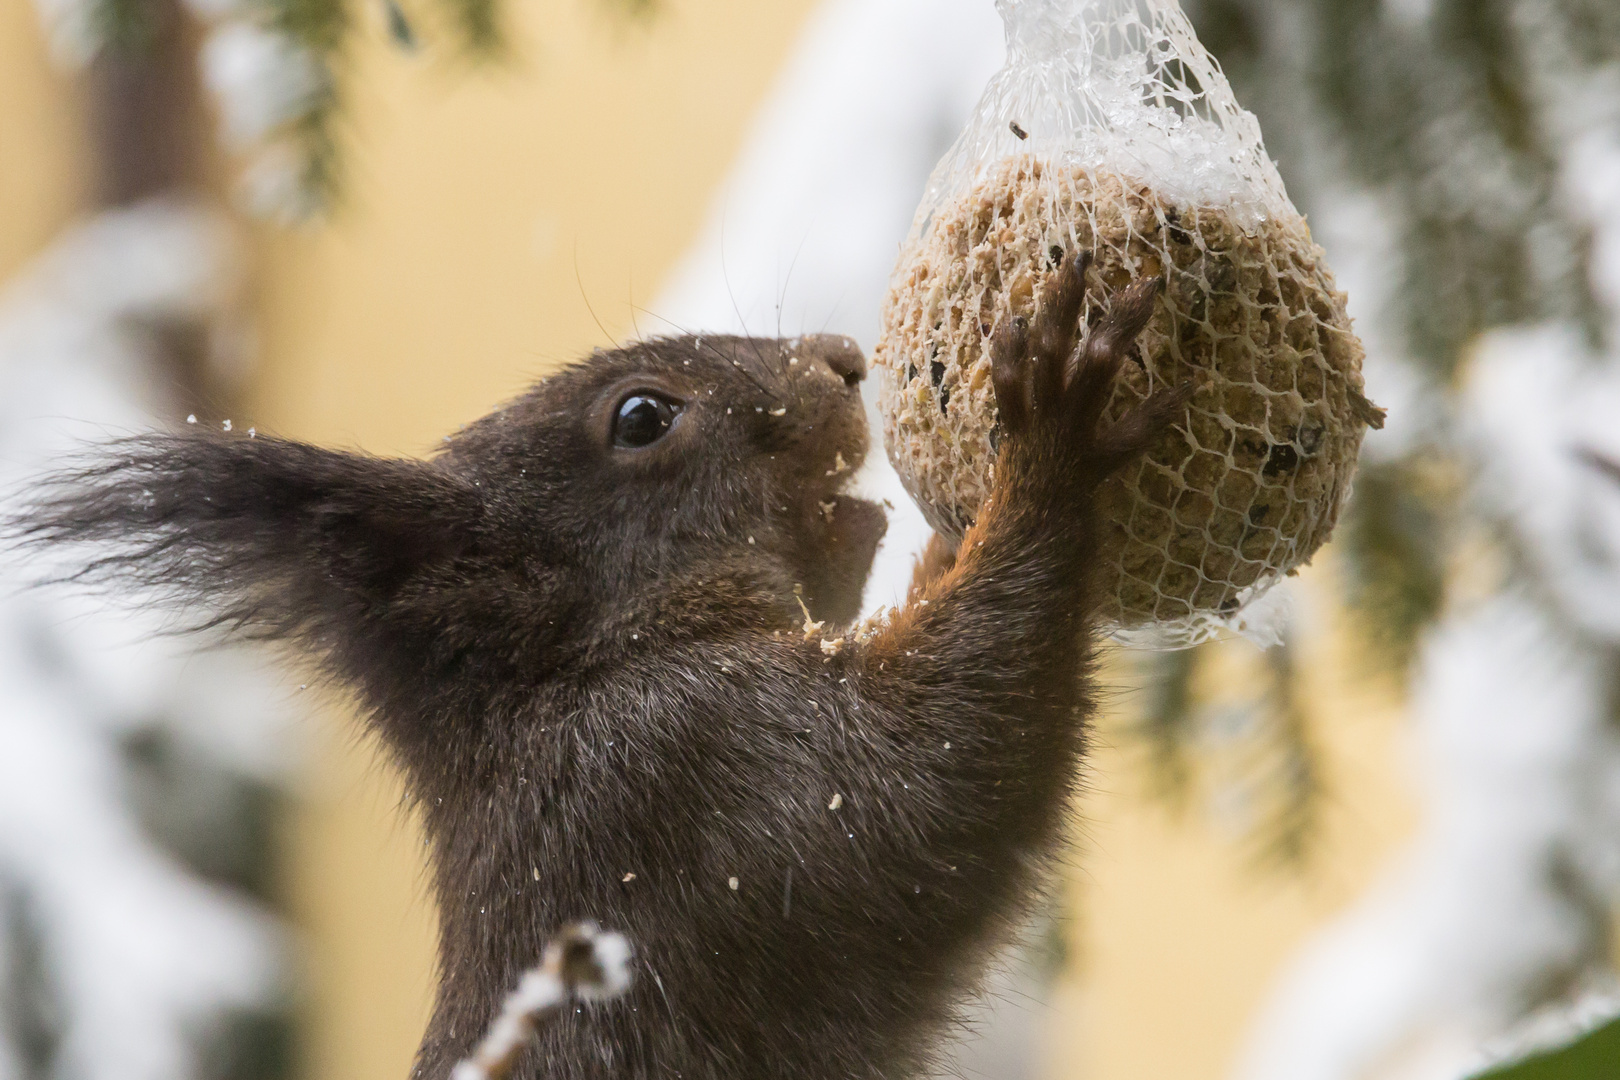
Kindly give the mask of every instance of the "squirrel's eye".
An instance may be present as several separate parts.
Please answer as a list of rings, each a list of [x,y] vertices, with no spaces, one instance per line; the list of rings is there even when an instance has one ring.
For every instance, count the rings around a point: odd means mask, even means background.
[[[663,397],[647,393],[636,393],[626,398],[619,406],[614,420],[613,437],[614,444],[619,447],[636,448],[647,446],[660,438],[669,430],[680,410],[677,404]]]

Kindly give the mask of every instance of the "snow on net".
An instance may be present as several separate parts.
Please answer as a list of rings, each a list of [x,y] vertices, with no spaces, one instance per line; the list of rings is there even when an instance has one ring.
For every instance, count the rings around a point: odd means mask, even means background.
[[[958,535],[970,524],[991,488],[998,432],[987,342],[1006,319],[1034,313],[1050,275],[1075,252],[1093,251],[1086,325],[1101,317],[1110,295],[1140,278],[1165,278],[1163,298],[1127,365],[1107,414],[1114,419],[1154,389],[1193,380],[1198,386],[1187,423],[1165,434],[1140,463],[1107,484],[1099,495],[1106,524],[1105,621],[1124,639],[1165,646],[1190,645],[1232,625],[1245,605],[1310,557],[1328,537],[1349,489],[1362,436],[1382,415],[1363,395],[1361,348],[1324,259],[1265,152],[1255,118],[1238,107],[1228,84],[1173,0],[998,0],[1008,36],[1009,65],[993,79],[967,128],[934,173],[893,277],[874,363],[883,381],[879,402],[890,459],[936,530]]]

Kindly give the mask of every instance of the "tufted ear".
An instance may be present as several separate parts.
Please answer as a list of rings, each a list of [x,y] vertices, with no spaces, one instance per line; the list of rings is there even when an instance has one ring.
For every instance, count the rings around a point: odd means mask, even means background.
[[[476,550],[483,509],[477,489],[428,462],[374,458],[265,437],[245,438],[200,432],[136,437],[107,445],[89,464],[49,478],[31,508],[12,524],[12,532],[32,544],[76,543],[94,545],[76,578],[133,580],[208,612],[207,625],[225,625],[257,637],[294,640],[319,654],[340,678],[377,689],[395,666],[420,664],[431,645],[423,600]]]

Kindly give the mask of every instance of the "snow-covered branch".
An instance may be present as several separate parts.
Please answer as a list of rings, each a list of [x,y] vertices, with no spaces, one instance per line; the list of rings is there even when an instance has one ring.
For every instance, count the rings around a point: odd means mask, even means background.
[[[628,989],[631,979],[629,964],[631,950],[628,940],[619,934],[600,930],[593,922],[583,922],[568,926],[546,946],[540,965],[524,973],[516,989],[508,995],[487,1034],[472,1056],[459,1063],[451,1073],[451,1080],[504,1080],[533,1035],[536,1025],[573,1000],[598,1001],[614,998]]]

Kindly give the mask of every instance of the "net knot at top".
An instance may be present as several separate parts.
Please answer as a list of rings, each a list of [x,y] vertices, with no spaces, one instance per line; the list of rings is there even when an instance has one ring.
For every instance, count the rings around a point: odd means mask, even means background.
[[[1090,50],[1086,25],[1093,16],[1087,4],[1064,3],[1059,0],[996,0],[996,5],[1004,23],[1009,56],[1033,60],[1069,60]]]
[[[1241,226],[1251,229],[1267,218],[1297,218],[1275,166],[1264,150],[1257,119],[1241,108],[1217,61],[1202,47],[1177,0],[996,0],[1008,43],[1007,64],[992,80],[965,132],[937,168],[915,222],[921,226],[942,202],[981,181],[986,166],[1010,156],[1029,153],[1144,182],[1178,204],[1227,207]]]

